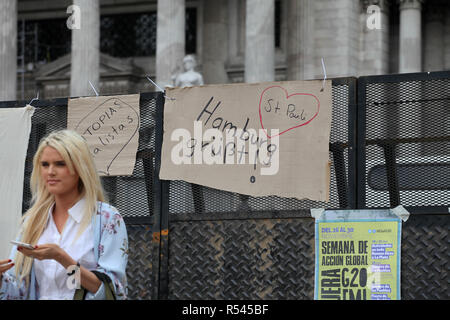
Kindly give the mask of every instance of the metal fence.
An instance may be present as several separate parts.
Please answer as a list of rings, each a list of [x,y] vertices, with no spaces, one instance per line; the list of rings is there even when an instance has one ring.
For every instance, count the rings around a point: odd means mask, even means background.
[[[330,209],[387,208],[402,204],[413,214],[403,225],[402,242],[401,295],[403,299],[449,299],[448,276],[449,253],[448,232],[448,194],[450,187],[447,156],[450,137],[450,123],[445,118],[450,116],[450,72],[434,73],[334,79],[332,88],[333,102],[333,114],[330,141],[331,178],[329,203],[275,197],[253,197],[217,190],[180,181],[160,181],[158,177],[160,164],[163,126],[163,95],[159,93],[141,94],[140,102],[141,118],[140,141],[134,173],[131,177],[108,177],[102,179],[112,205],[116,206],[125,218],[129,235],[130,254],[127,272],[130,299],[313,299],[314,287],[314,221],[308,210],[321,207]],[[24,205],[26,210],[30,197],[27,181],[30,174],[30,160],[41,137],[52,130],[66,128],[67,99],[34,102],[37,109],[34,116],[25,172]],[[0,107],[20,107],[26,102],[0,102]]]
[[[351,208],[354,204],[353,190],[354,173],[352,169],[354,156],[355,138],[352,128],[353,122],[349,115],[354,114],[356,95],[356,79],[351,78],[333,80],[332,92],[333,98],[333,112],[330,142],[330,157],[333,163],[331,170],[330,203],[275,197],[251,197],[194,185],[181,181],[165,182],[167,195],[163,200],[168,202],[168,228],[167,273],[167,282],[163,283],[167,290],[167,298],[172,299],[304,299],[313,297],[314,285],[314,233],[313,229],[314,221],[310,218],[309,209],[322,207],[335,208]]]

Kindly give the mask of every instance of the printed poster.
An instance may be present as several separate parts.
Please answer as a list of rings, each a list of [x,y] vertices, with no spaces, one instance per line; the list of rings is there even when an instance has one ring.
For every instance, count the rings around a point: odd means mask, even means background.
[[[342,211],[326,211],[315,221],[315,300],[400,300],[400,265],[401,219],[390,213],[390,210],[344,210]]]

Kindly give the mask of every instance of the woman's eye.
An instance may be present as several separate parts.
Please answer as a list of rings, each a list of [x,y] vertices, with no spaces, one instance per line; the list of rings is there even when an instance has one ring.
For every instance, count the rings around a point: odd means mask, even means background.
[[[59,166],[65,166],[65,162],[57,162],[56,165]]]
[[[48,167],[49,164],[47,162],[43,162],[40,164],[44,167]]]

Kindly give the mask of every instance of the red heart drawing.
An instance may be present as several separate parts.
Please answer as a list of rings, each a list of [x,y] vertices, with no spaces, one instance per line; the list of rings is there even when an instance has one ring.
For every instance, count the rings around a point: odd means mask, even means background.
[[[270,104],[270,100],[275,100],[273,99],[267,99],[267,97],[278,95],[274,90],[283,90],[286,102],[291,98],[302,96],[312,97],[317,104],[317,109],[313,108],[312,116],[309,116],[304,119],[302,118],[293,125],[292,124],[297,119],[289,119],[288,112],[284,115],[286,117],[285,121],[286,123],[291,122],[291,125],[288,129],[284,130],[277,135],[273,136],[280,136],[285,133],[291,130],[307,125],[316,118],[319,112],[320,108],[320,102],[318,98],[314,95],[309,93],[294,93],[289,95],[286,89],[280,86],[276,85],[277,86],[271,86],[263,90],[260,97],[259,108],[259,113],[261,126],[265,133],[268,138],[273,138],[268,133],[265,127],[264,128],[262,109],[261,111],[262,102],[264,101]],[[289,106],[296,106],[292,104],[289,104],[286,110],[289,111]],[[266,105],[265,110],[267,114],[268,111]],[[277,111],[276,108],[274,108],[275,112]],[[267,94],[271,92],[271,95]],[[270,109],[272,110],[271,105]]]

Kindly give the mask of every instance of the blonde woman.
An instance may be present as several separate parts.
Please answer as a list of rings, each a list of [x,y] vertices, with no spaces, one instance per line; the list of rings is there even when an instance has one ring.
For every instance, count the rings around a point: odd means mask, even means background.
[[[71,130],[60,130],[52,133],[42,139],[33,160],[33,169],[30,182],[32,195],[31,206],[22,219],[21,232],[17,240],[33,245],[34,250],[19,246],[14,247],[9,260],[0,260],[0,299],[73,299],[77,284],[87,292],[85,299],[105,299],[108,287],[101,279],[111,279],[116,298],[126,299],[126,273],[128,242],[127,233],[124,221],[116,209],[104,202],[104,195],[102,186],[86,142],[81,136]]]

